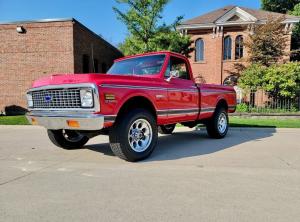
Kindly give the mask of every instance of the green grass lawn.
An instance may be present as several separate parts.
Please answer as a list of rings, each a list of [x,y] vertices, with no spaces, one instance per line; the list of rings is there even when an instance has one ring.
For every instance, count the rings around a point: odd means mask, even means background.
[[[283,128],[300,128],[300,119],[280,119],[282,120],[274,119],[256,119],[248,118],[234,117],[230,117],[230,126],[233,127],[262,127]],[[0,125],[29,125],[29,124],[25,116],[0,116]],[[180,126],[179,123],[178,126]]]
[[[21,116],[0,116],[0,125],[29,125],[29,124],[25,116],[19,115]]]
[[[235,117],[230,117],[230,126],[233,127],[261,127],[280,128],[300,128],[300,119],[258,119]]]

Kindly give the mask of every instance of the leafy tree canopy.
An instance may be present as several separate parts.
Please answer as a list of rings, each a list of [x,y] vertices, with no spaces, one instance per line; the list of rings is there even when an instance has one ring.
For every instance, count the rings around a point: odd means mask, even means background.
[[[300,59],[300,50],[299,52],[300,46],[300,23],[297,23],[293,29],[292,37],[291,42],[291,49],[292,51],[291,60],[294,60],[299,61]],[[290,15],[299,16],[300,16],[300,3],[299,3],[295,5],[293,10],[288,12]]]
[[[262,9],[269,11],[281,13],[286,13],[289,11],[293,10],[294,6],[299,3],[300,3],[300,0],[261,0],[261,5]]]
[[[255,91],[259,89],[263,89],[268,92],[271,97],[278,98],[294,98],[300,90],[300,64],[297,62],[289,62],[284,64],[274,64],[270,67],[266,67],[260,64],[253,64],[243,71],[241,76],[238,81],[240,86],[244,89],[249,90],[253,90]]]
[[[257,89],[261,89],[263,85],[263,80],[265,75],[266,67],[261,65],[262,64],[254,63],[248,67],[242,72],[240,77],[238,81],[238,84],[241,88],[252,91],[256,91]]]
[[[270,67],[269,67],[265,73],[263,84],[263,88],[268,92],[269,92],[271,96],[275,97],[288,97],[292,98],[296,96],[297,92],[299,92],[300,88],[300,64],[295,62],[291,62],[289,63],[281,64],[277,64]]]
[[[281,24],[285,17],[281,17],[276,19],[269,17],[265,25],[255,26],[253,34],[249,35],[248,41],[245,42],[245,45],[248,49],[249,57],[248,59],[250,63],[261,63],[262,65],[269,66],[281,60],[285,54],[285,50],[287,46],[287,37],[284,33],[282,28],[282,24]]]
[[[180,33],[176,31],[176,27],[184,17],[178,16],[171,25],[167,25],[162,21],[162,13],[169,0],[117,0],[117,3],[124,4],[128,7],[128,10],[124,12],[115,7],[113,9],[116,13],[118,18],[126,25],[129,35],[119,47],[125,55],[129,55],[153,51],[168,50],[183,54],[187,56],[193,50],[190,48],[191,42],[190,37],[181,35]]]
[[[295,5],[294,8],[290,11],[289,12],[290,15],[299,16],[300,16],[300,3],[299,3]]]

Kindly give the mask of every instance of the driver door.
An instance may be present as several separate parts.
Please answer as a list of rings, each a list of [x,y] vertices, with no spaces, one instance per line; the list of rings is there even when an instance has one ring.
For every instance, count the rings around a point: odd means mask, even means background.
[[[168,101],[169,106],[168,113],[168,120],[173,122],[177,122],[192,121],[197,119],[199,111],[199,95],[198,90],[194,82],[191,78],[191,73],[190,73],[188,64],[186,60],[182,58],[174,56],[170,56],[168,67],[165,74],[165,78],[168,79],[169,77],[168,86]],[[173,74],[176,73],[177,77],[170,77],[171,73]]]

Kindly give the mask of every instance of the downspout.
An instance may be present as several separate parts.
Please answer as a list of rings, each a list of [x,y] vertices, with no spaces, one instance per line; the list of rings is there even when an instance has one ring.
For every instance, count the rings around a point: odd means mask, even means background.
[[[221,75],[220,84],[223,85],[223,70],[224,56],[224,33],[222,29],[221,35],[222,43],[221,58]]]

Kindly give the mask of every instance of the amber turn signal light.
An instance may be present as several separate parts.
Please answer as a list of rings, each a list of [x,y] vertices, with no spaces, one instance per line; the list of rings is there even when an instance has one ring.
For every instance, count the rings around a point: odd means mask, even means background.
[[[80,127],[80,125],[78,121],[74,120],[67,120],[67,123],[69,127],[78,128]]]
[[[38,123],[36,119],[35,118],[31,118],[32,125],[37,125]]]

